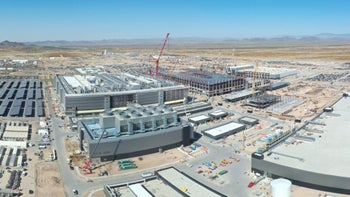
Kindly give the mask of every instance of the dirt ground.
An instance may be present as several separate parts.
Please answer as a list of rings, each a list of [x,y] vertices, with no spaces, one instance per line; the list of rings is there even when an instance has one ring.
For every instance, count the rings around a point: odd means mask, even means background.
[[[133,160],[137,167],[136,169],[123,170],[119,170],[118,164],[117,161],[111,162],[96,163],[94,167],[98,168],[93,171],[97,172],[87,176],[98,176],[98,172],[106,170],[109,174],[121,174],[129,172],[133,172],[146,169],[150,171],[156,170],[162,168],[161,166],[171,163],[178,162],[186,158],[186,155],[176,149],[170,149],[172,150],[167,150],[162,153],[156,153],[145,155],[139,157],[129,158],[129,159]]]
[[[49,196],[56,197],[60,197],[65,196],[62,179],[61,179],[59,171],[57,162],[42,162],[36,164],[36,177],[35,181],[36,189],[36,196],[48,196],[48,194],[50,194]]]

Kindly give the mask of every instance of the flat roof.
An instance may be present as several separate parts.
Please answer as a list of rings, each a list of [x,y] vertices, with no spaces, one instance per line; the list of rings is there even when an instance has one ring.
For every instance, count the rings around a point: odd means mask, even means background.
[[[251,117],[246,116],[239,119],[241,120],[252,123],[253,122],[257,121],[259,120]]]
[[[298,71],[295,69],[286,68],[272,67],[261,67],[259,66],[257,70],[257,72],[263,72],[273,74],[281,74],[293,71]],[[244,69],[244,71],[250,71],[254,72],[256,70],[253,68],[247,68],[249,69]]]
[[[343,98],[336,103],[333,107],[334,111],[331,113],[321,113],[323,114],[314,121],[317,122],[324,122],[325,125],[308,124],[307,128],[322,130],[323,134],[316,133],[310,136],[315,138],[315,142],[303,142],[296,145],[296,143],[288,145],[282,144],[274,148],[272,152],[282,153],[289,156],[284,156],[273,154],[270,156],[265,155],[265,160],[283,165],[313,172],[338,176],[345,177],[350,177],[350,156],[350,148],[348,140],[350,137],[350,124],[348,124],[350,121],[350,99],[345,99]],[[274,159],[275,155],[279,157],[279,160]],[[303,161],[293,158],[292,157],[303,159]]]
[[[216,136],[221,135],[228,132],[239,128],[244,127],[244,125],[234,122],[231,122],[231,123],[226,124],[209,130],[205,131],[204,132],[212,136]]]
[[[5,131],[14,132],[28,132],[29,128],[29,125],[25,125],[24,127],[24,125],[20,126],[7,125],[5,129]]]
[[[138,197],[154,197],[140,184],[132,184],[134,185],[129,185],[130,190]]]
[[[216,197],[220,197],[220,195],[219,195],[205,187],[197,183],[193,180],[189,178],[175,169],[173,168],[169,168],[162,170],[158,171],[158,175],[159,174],[171,184],[180,189],[181,191],[181,188],[186,188],[187,190],[186,194],[190,194],[191,197],[201,197],[205,196]]]
[[[215,111],[208,114],[210,115],[217,116],[227,115],[228,113],[224,111],[220,110]]]
[[[198,121],[200,121],[210,119],[210,117],[206,115],[201,115],[197,116],[189,118],[189,120],[197,122]]]
[[[2,138],[27,138],[28,134],[27,132],[20,132],[10,131],[12,132],[5,131],[3,134]]]

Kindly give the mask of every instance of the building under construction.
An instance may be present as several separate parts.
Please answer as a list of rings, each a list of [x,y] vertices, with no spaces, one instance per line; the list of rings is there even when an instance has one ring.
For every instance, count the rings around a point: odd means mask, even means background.
[[[263,95],[259,95],[261,96],[249,98],[247,105],[250,106],[258,108],[265,108],[271,105],[281,101],[281,96],[273,95],[269,95],[265,94]]]
[[[167,78],[185,85],[189,86],[190,91],[197,93],[202,93],[206,95],[211,96],[219,95],[236,91],[241,90],[245,88],[245,81],[243,77],[230,76],[222,74],[212,73],[206,71],[202,71],[193,69],[190,69],[185,71],[171,74],[172,73],[160,72],[159,75]]]

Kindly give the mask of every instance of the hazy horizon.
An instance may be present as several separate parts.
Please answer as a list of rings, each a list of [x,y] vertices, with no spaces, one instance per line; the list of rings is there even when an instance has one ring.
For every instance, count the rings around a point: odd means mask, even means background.
[[[309,0],[281,1],[268,0],[264,1],[253,0],[215,1],[204,0],[199,2],[181,0],[172,2],[152,1],[98,1],[69,0],[51,1],[38,0],[34,1],[26,1],[14,0],[0,3],[2,9],[0,16],[3,20],[0,37],[0,41],[8,40],[18,42],[51,41],[63,40],[68,41],[84,41],[126,39],[162,39],[168,31],[172,38],[240,39],[261,37],[266,38],[284,36],[309,36],[323,33],[350,34],[350,13],[348,9],[350,2],[343,0],[327,0],[313,1]]]

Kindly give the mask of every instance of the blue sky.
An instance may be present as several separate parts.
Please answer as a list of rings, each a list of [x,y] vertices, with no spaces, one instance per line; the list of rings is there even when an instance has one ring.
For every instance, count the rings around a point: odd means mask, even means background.
[[[213,0],[175,0],[171,1],[149,0],[68,0],[5,0],[0,2],[0,40],[23,41],[62,40],[91,40],[114,39],[157,38],[163,38],[168,31],[172,38],[189,37],[226,38],[270,37],[284,35],[309,35],[321,33],[335,33],[339,34],[350,33],[350,1],[346,0]]]

